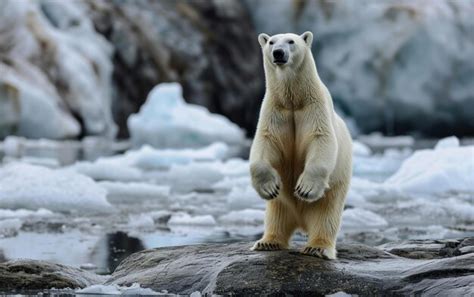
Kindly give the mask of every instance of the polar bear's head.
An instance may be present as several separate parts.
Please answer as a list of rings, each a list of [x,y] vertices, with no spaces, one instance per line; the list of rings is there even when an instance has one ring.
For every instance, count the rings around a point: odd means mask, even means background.
[[[300,35],[291,33],[279,34],[270,36],[262,32],[258,37],[258,40],[262,48],[263,56],[266,64],[274,66],[274,67],[283,69],[289,67],[293,68],[298,67],[310,51],[313,39],[313,34],[308,31]]]

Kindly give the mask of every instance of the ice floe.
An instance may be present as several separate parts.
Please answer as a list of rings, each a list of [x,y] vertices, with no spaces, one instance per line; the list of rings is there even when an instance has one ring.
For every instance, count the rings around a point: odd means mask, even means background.
[[[106,199],[106,190],[99,186],[89,177],[72,172],[61,170],[54,170],[43,167],[19,163],[12,163],[0,169],[0,207],[3,208],[15,209],[22,208],[33,210],[44,208],[54,211],[63,212],[87,212],[94,213],[111,211],[112,207]]]
[[[230,144],[242,144],[245,139],[244,132],[236,125],[222,115],[214,114],[210,113],[205,107],[191,104],[187,104],[183,98],[181,86],[177,83],[162,83],[154,88],[149,94],[145,103],[140,109],[139,113],[130,116],[128,120],[128,127],[131,134],[131,138],[133,143],[138,146],[145,144],[149,144],[155,147],[161,148],[166,147],[199,147],[207,145],[217,141],[221,141]]]

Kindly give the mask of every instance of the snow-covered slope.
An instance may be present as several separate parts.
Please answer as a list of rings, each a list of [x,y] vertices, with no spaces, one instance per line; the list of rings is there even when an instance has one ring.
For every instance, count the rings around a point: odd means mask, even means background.
[[[0,2],[0,76],[0,137],[13,133],[32,138],[64,138],[77,136],[81,133],[113,137],[116,132],[116,126],[112,119],[111,104],[112,47],[101,35],[97,33],[85,10],[85,3],[80,1],[26,1],[6,0]],[[80,118],[83,128],[76,119]]]

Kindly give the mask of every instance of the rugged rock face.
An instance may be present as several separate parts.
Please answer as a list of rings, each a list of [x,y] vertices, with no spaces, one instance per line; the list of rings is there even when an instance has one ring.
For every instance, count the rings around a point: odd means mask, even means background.
[[[357,0],[339,1],[280,0],[276,1],[256,0],[245,0],[253,17],[257,31],[271,34],[290,31],[301,32],[312,30],[315,35],[314,53],[321,77],[328,86],[336,102],[347,115],[354,117],[362,133],[376,130],[396,134],[417,131],[429,136],[470,135],[474,134],[474,122],[470,119],[474,111],[474,86],[468,78],[474,76],[474,36],[473,1],[438,1],[434,3],[425,0],[409,1],[370,1],[362,5]]]
[[[134,254],[122,262],[106,283],[111,284],[128,285],[137,282],[156,291],[167,290],[174,293],[189,294],[195,291],[207,293],[243,296],[256,295],[322,296],[340,291],[361,296],[390,296],[394,295],[455,296],[474,294],[474,265],[473,240],[471,239],[444,241],[416,241],[390,245],[381,250],[357,244],[342,244],[338,246],[339,259],[335,261],[327,261],[299,254],[295,251],[257,252],[250,251],[251,243],[246,243],[201,245],[148,250]]]
[[[13,291],[32,290],[40,290],[52,288],[82,288],[90,285],[104,282],[106,278],[86,271],[58,264],[49,263],[45,261],[29,260],[16,260],[4,263],[0,263],[0,293],[12,293]]]
[[[210,111],[223,114],[236,123],[250,131],[255,129],[257,111],[264,92],[263,71],[259,47],[249,14],[240,1],[227,0],[221,1],[164,1],[143,0],[139,1],[88,1],[90,12],[97,30],[105,36],[116,50],[113,58],[114,66],[114,113],[124,135],[126,127],[126,119],[129,114],[137,112],[139,107],[145,100],[149,91],[159,82],[176,81],[182,84],[184,91],[184,96],[188,101],[208,107]]]

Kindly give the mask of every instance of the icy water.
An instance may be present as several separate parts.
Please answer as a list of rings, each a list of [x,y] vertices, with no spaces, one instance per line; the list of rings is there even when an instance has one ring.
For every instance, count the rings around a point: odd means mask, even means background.
[[[95,213],[81,210],[81,204],[70,212],[41,210],[24,212],[17,210],[0,212],[0,261],[21,258],[40,259],[79,267],[103,274],[110,274],[124,258],[133,253],[148,248],[219,242],[249,241],[258,239],[263,231],[263,219],[264,201],[255,194],[249,185],[248,162],[238,158],[224,161],[215,160],[182,164],[171,169],[141,168],[139,180],[127,171],[113,172],[102,163],[90,163],[86,173],[93,176],[98,184],[110,190],[107,199],[113,207],[112,211]],[[413,154],[411,149],[373,148],[373,153],[355,152],[353,185],[347,199],[339,241],[364,243],[373,246],[396,240],[455,238],[474,235],[474,196],[471,192],[456,191],[440,194],[408,194],[382,188],[380,184],[397,171],[403,162]],[[414,146],[432,147],[433,143],[422,142]],[[304,240],[304,235],[296,234],[294,240]]]

